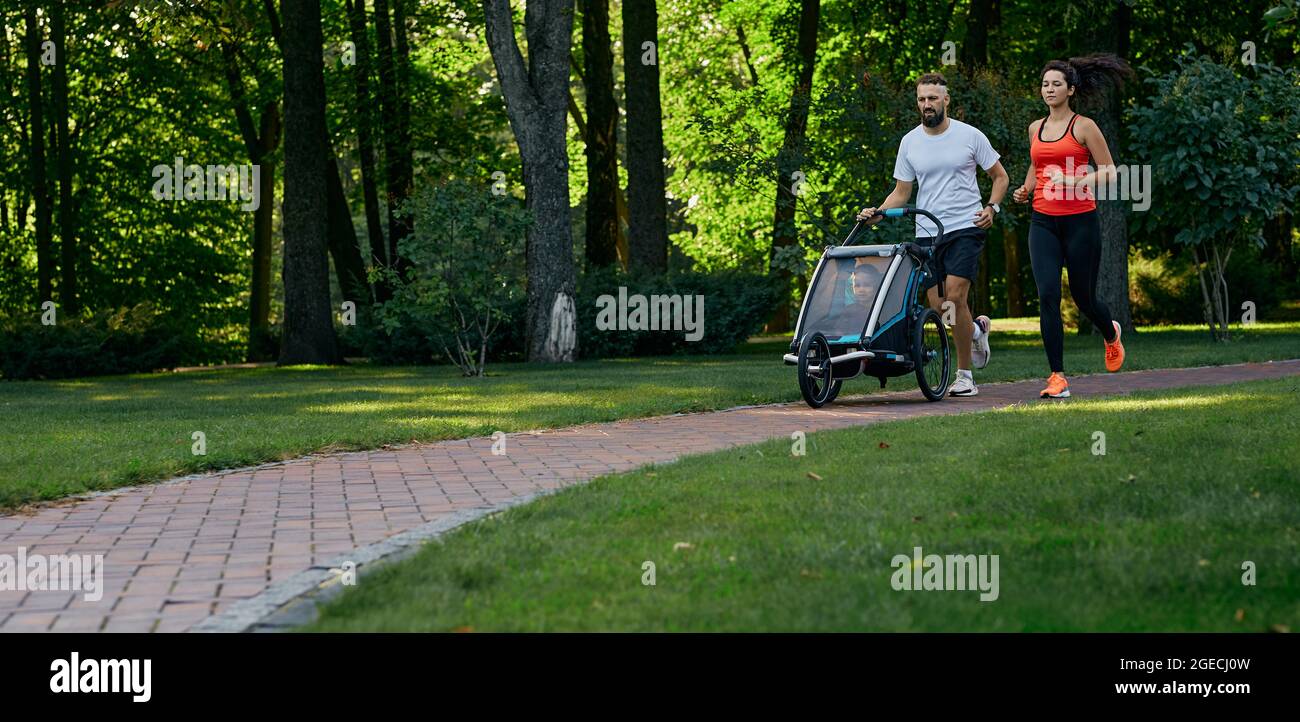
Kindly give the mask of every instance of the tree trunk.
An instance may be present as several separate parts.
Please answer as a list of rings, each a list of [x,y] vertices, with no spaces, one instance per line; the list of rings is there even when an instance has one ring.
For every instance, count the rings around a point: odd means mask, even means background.
[[[585,138],[588,185],[586,212],[586,260],[589,267],[603,267],[613,265],[619,259],[617,250],[619,230],[616,195],[619,184],[617,164],[617,129],[618,111],[613,91],[613,59],[610,45],[608,0],[583,0],[583,47],[587,116],[587,131]]]
[[[812,82],[815,67],[820,0],[801,0],[798,51],[800,66],[799,76],[792,92],[789,111],[785,123],[784,142],[777,159],[776,207],[774,216],[773,239],[769,260],[776,260],[779,249],[797,245],[797,228],[794,223],[797,199],[793,191],[794,179],[792,175],[798,168],[804,150]],[[778,305],[769,324],[769,331],[782,332],[790,330],[790,271],[777,268],[776,273],[782,282]]]
[[[268,347],[270,306],[271,302],[270,284],[273,249],[273,216],[275,207],[276,167],[274,154],[280,143],[281,123],[278,102],[272,101],[262,111],[260,133],[257,139],[257,155],[252,161],[259,165],[259,206],[254,212],[252,288],[251,297],[248,357],[250,361],[262,361],[271,358],[272,349]]]
[[[1025,312],[1021,275],[1020,245],[1018,229],[1013,224],[1003,226],[1004,267],[1006,276],[1006,293],[1007,315],[1011,317],[1022,317]]]
[[[61,257],[61,271],[60,298],[65,314],[76,315],[79,311],[77,260],[77,215],[72,195],[72,186],[74,173],[72,144],[69,134],[69,115],[67,71],[69,56],[66,38],[64,3],[56,3],[50,8],[51,36],[57,55],[53,70],[53,105],[58,150],[59,200],[59,222]]]
[[[328,188],[325,173],[329,156],[325,110],[325,89],[322,60],[323,44],[319,0],[282,0],[285,139],[284,257],[283,272],[284,294],[284,322],[279,364],[331,364],[340,361],[330,308],[327,248]]]
[[[960,50],[960,62],[966,68],[974,70],[988,66],[988,42],[989,30],[993,23],[993,0],[971,0],[965,26],[965,35]]]
[[[628,177],[628,242],[632,270],[659,275],[667,270],[668,254],[663,130],[658,59],[657,14],[655,3],[624,0],[622,7],[626,116],[627,129],[626,154]],[[652,44],[649,50],[642,46],[646,43]]]
[[[254,129],[254,122],[248,107],[235,44],[222,41],[221,45],[226,83],[239,130],[251,162],[259,167],[259,206],[254,210],[248,347],[246,356],[249,361],[268,360],[274,352],[267,344],[269,329],[271,264],[273,252],[273,216],[275,205],[275,174],[274,153],[280,144],[281,122],[278,101],[270,101],[263,107],[258,128]]]
[[[404,23],[394,25],[390,17],[389,0],[376,0],[374,10],[377,34],[377,53],[379,69],[381,105],[384,120],[383,133],[389,233],[387,255],[400,274],[409,266],[397,251],[398,242],[408,236],[412,227],[409,218],[399,217],[400,206],[409,196],[412,172],[408,132],[406,128],[403,95],[407,90],[400,85],[401,76],[407,73],[399,68],[401,50],[406,45]],[[399,52],[393,51],[396,43]],[[399,18],[405,17],[399,10]],[[390,0],[399,3],[403,0]]]
[[[617,240],[617,250],[618,260],[624,272],[630,269],[630,255],[626,229],[628,225],[628,208],[626,198],[622,186],[615,184],[615,197],[618,229]],[[568,109],[578,131],[578,135],[585,140],[587,136],[587,125],[570,88],[568,94]]]
[[[41,33],[34,4],[29,4],[25,10],[28,99],[30,127],[30,167],[35,208],[35,222],[38,280],[38,300],[42,303],[53,300],[52,282],[55,269],[52,248],[52,216],[51,199],[48,191],[44,133],[45,125],[40,72],[42,48]]]
[[[370,53],[365,12],[365,0],[347,0],[351,35],[355,48],[354,74],[356,99],[356,117],[363,197],[372,265],[381,268],[388,266],[388,257],[380,214],[376,184],[372,105],[370,90]],[[379,282],[375,288],[376,298],[382,302],[391,298],[391,290],[386,282]]]
[[[364,263],[350,210],[339,174],[338,163],[327,137],[326,142],[327,161],[324,168],[327,187],[327,215],[329,248],[337,279],[344,301],[354,302],[358,308],[368,307],[373,301]]]
[[[1104,303],[1125,332],[1134,331],[1129,300],[1127,214],[1127,201],[1107,200],[1097,202],[1097,211],[1101,229],[1101,258],[1096,294]],[[1126,3],[1112,0],[1095,9],[1106,12],[1105,20],[1095,24],[1096,31],[1091,52],[1111,52],[1121,57],[1127,57],[1130,43],[1131,9]],[[1117,166],[1124,162],[1121,131],[1122,95],[1113,88],[1105,88],[1099,110],[1094,117],[1105,138]],[[1082,323],[1079,333],[1101,333],[1090,324]]]
[[[530,361],[573,361],[576,348],[576,323],[574,307],[575,269],[570,222],[565,116],[574,0],[531,0],[525,9],[525,27],[530,58],[526,67],[514,35],[509,0],[483,0],[488,43],[506,103],[509,121],[520,150],[527,207],[534,220],[527,232],[526,268],[528,283],[527,354]]]
[[[1261,258],[1277,267],[1281,278],[1295,278],[1300,275],[1300,264],[1292,253],[1294,216],[1287,214],[1280,214],[1272,219],[1266,220],[1264,224],[1265,245],[1261,252]]]

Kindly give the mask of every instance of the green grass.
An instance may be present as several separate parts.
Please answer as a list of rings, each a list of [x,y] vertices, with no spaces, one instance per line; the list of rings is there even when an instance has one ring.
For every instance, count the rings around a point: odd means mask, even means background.
[[[0,509],[204,470],[235,467],[322,451],[373,448],[386,444],[444,439],[731,406],[797,400],[799,396],[793,370],[779,362],[789,341],[751,342],[732,355],[582,362],[565,366],[496,364],[487,379],[464,379],[451,367],[266,368],[141,375],[46,382],[0,382]],[[1256,325],[1227,344],[1213,344],[1202,329],[1191,327],[1153,329],[1127,338],[1128,369],[1216,364],[1300,356],[1300,322]],[[1046,364],[1036,330],[998,332],[995,325],[992,363],[976,375],[979,382],[1045,377]],[[1101,340],[1070,335],[1065,342],[1068,373],[1103,372]],[[206,434],[207,456],[192,455],[192,432]],[[846,383],[844,394],[872,392],[874,380]],[[890,389],[915,387],[907,376],[891,382]]]
[[[834,630],[959,631],[1260,631],[1300,623],[1300,416],[1300,378],[1104,399],[1033,403],[1000,411],[928,418],[808,435],[806,457],[793,457],[788,439],[687,458],[678,463],[601,478],[463,527],[404,561],[380,568],[326,606],[308,631],[561,630],[829,631]],[[891,559],[918,546],[927,554],[998,554],[1000,597],[987,603],[970,591],[894,591]],[[1256,563],[1257,586],[1242,585],[1243,561]],[[656,564],[656,586],[642,585],[643,562]],[[1106,455],[1093,455],[1095,431],[1106,434]]]

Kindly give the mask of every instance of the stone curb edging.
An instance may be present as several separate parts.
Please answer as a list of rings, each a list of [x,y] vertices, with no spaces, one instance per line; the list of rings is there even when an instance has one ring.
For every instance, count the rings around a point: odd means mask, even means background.
[[[341,594],[344,588],[336,572],[346,562],[355,563],[358,579],[384,565],[413,556],[426,544],[459,527],[568,488],[569,484],[555,489],[521,496],[493,505],[460,511],[334,558],[322,565],[316,565],[280,582],[275,583],[257,595],[240,601],[224,612],[206,619],[185,631],[201,633],[228,633],[280,631],[315,620],[318,605]]]

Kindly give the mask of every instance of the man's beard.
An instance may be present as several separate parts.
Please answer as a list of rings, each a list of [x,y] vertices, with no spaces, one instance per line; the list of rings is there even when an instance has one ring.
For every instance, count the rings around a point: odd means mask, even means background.
[[[936,127],[944,121],[945,117],[945,111],[941,108],[939,108],[934,111],[932,115],[927,116],[923,111],[922,116],[922,121],[925,126],[932,128]]]

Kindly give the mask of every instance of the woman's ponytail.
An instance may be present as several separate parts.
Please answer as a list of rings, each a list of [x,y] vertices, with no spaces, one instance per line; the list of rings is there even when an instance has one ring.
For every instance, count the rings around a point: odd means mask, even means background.
[[[1133,78],[1135,74],[1129,65],[1122,59],[1112,54],[1097,54],[1072,58],[1067,61],[1053,60],[1046,64],[1040,74],[1040,78],[1050,71],[1055,70],[1064,74],[1067,87],[1075,88],[1075,99],[1085,103],[1097,98],[1109,87],[1121,90],[1125,81]]]

